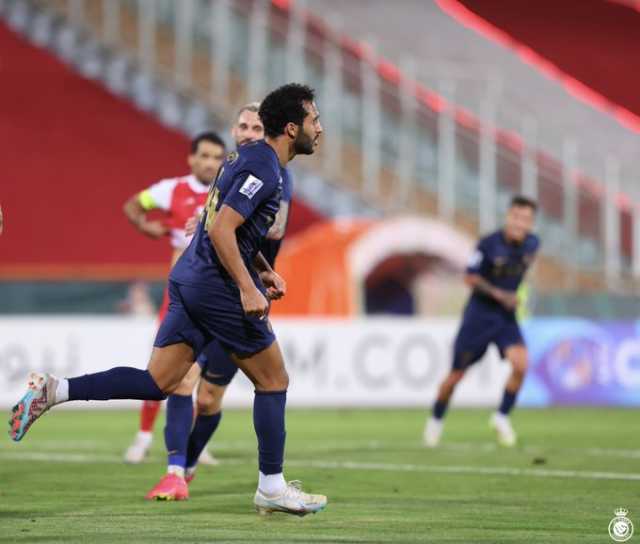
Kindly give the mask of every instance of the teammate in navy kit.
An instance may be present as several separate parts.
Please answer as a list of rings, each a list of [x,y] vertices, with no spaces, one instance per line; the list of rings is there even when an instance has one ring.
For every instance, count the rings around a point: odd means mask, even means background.
[[[481,239],[468,267],[465,280],[472,290],[454,345],[453,368],[440,386],[431,417],[427,422],[424,435],[425,446],[434,447],[439,443],[443,427],[443,420],[451,395],[469,367],[482,358],[490,344],[496,344],[502,358],[509,361],[512,368],[499,409],[491,418],[491,424],[497,432],[499,442],[506,446],[515,446],[516,436],[508,417],[524,379],[527,367],[527,349],[516,318],[518,304],[517,291],[538,250],[539,239],[532,231],[538,205],[532,200],[519,195],[512,199],[506,218],[504,228]]]
[[[259,114],[265,129],[265,139],[242,147],[226,160],[210,192],[201,222],[191,243],[171,271],[169,284],[170,300],[169,310],[158,331],[147,371],[129,367],[117,367],[107,371],[68,379],[37,373],[30,374],[27,392],[14,407],[9,432],[14,441],[20,440],[36,419],[56,404],[72,400],[140,399],[162,400],[176,388],[206,344],[217,339],[255,386],[253,417],[259,452],[259,483],[253,502],[260,513],[279,511],[300,515],[321,510],[326,506],[326,496],[303,493],[298,482],[286,483],[282,472],[285,440],[285,408],[288,377],[281,352],[268,320],[269,300],[284,296],[285,282],[273,271],[259,251],[259,246],[275,219],[282,191],[281,168],[298,154],[312,154],[322,133],[313,90],[304,85],[288,84],[270,93],[261,104]]]

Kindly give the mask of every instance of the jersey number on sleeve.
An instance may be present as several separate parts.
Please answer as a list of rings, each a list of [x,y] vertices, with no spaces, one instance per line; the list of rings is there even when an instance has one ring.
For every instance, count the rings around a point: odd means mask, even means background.
[[[209,193],[205,205],[204,210],[206,213],[205,229],[208,231],[216,214],[216,210],[219,198],[219,190],[214,186]]]
[[[205,203],[204,210],[207,215],[205,223],[205,230],[208,231],[216,214],[216,209],[218,204],[219,196],[219,192],[217,185],[218,180],[222,177],[224,170],[224,165],[219,170],[217,174],[216,178],[208,194],[207,199]]]

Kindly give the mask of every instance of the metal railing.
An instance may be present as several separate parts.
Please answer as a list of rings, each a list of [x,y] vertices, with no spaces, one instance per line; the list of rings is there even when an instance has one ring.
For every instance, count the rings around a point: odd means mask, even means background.
[[[523,112],[521,134],[506,133],[495,127],[501,99],[499,81],[490,79],[478,111],[471,113],[455,106],[457,79],[442,76],[434,92],[416,83],[416,62],[408,59],[400,70],[379,59],[374,42],[366,45],[348,42],[340,33],[340,20],[330,13],[322,22],[306,13],[306,1],[248,0],[61,0],[56,4],[79,25],[99,25],[103,43],[113,47],[123,47],[124,26],[135,35],[135,57],[142,68],[150,73],[160,69],[168,74],[177,88],[207,96],[211,105],[231,109],[243,102],[259,98],[269,89],[289,81],[304,81],[317,88],[326,136],[317,167],[329,179],[351,180],[365,196],[391,211],[414,208],[417,193],[429,195],[439,216],[449,222],[463,216],[480,231],[492,230],[512,194],[521,192],[538,199],[541,206],[539,225],[544,252],[579,270],[605,275],[610,287],[620,286],[623,279],[640,279],[640,213],[620,192],[620,166],[615,156],[602,157],[607,175],[598,185],[581,174],[577,142],[566,141],[558,157],[542,156],[536,148],[539,126],[535,118]],[[170,51],[160,54],[169,43]]]

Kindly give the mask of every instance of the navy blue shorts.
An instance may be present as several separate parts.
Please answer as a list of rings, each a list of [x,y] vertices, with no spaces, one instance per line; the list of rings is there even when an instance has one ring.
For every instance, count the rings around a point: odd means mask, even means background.
[[[246,316],[242,308],[238,289],[233,283],[221,280],[219,284],[203,287],[185,285],[169,280],[168,286],[169,296],[169,305],[167,313],[160,326],[154,342],[156,348],[184,342],[191,346],[196,359],[211,340],[217,340],[224,349],[241,357],[246,357],[264,350],[276,340],[268,319]]]
[[[197,359],[197,361],[202,370],[201,377],[210,383],[221,386],[228,386],[238,371],[238,367],[231,358],[229,354],[220,344],[216,339],[207,345]]]
[[[455,340],[453,366],[454,370],[464,370],[482,358],[491,343],[495,344],[500,352],[500,356],[504,359],[506,349],[511,346],[525,344],[520,328],[515,317],[496,313],[476,314],[466,312]]]

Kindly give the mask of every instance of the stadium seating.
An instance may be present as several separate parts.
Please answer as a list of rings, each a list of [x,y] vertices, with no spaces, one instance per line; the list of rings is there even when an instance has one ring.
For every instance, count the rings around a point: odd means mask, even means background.
[[[168,128],[124,99],[113,95],[101,84],[83,77],[49,53],[31,44],[0,22],[0,53],[3,83],[0,87],[0,145],[11,152],[3,155],[2,203],[7,225],[2,240],[1,277],[5,279],[126,279],[143,278],[161,280],[165,279],[170,252],[169,243],[156,243],[134,233],[121,211],[123,203],[130,195],[157,180],[185,173],[189,138],[185,134]],[[292,235],[323,218],[322,214],[296,197],[291,216],[290,231]]]
[[[559,78],[574,78],[587,87],[583,89],[566,79],[565,83],[579,96],[584,91],[583,98],[597,107],[599,99],[603,97],[610,102],[607,106],[613,110],[619,108],[615,113],[620,121],[636,132],[640,131],[640,99],[635,91],[638,84],[637,61],[640,51],[637,35],[640,24],[640,13],[632,7],[608,1],[594,0],[583,0],[578,9],[574,3],[548,0],[520,4],[512,3],[499,4],[486,0],[459,0],[465,7],[508,35],[517,43],[528,47],[560,70]],[[570,20],[571,39],[567,40],[568,24]]]

